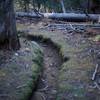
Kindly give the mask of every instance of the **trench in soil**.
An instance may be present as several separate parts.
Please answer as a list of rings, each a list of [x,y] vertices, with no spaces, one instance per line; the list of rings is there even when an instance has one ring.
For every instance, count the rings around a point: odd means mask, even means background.
[[[53,43],[49,41],[44,41],[46,42],[41,41],[41,39],[36,39],[35,37],[35,41],[34,39],[30,39],[32,40],[38,43],[43,50],[44,55],[43,70],[43,71],[40,77],[36,87],[35,92],[34,90],[32,96],[30,100],[55,100],[57,95],[58,77],[59,71],[59,70],[61,66],[63,59],[62,61],[62,57],[59,53],[59,50]]]

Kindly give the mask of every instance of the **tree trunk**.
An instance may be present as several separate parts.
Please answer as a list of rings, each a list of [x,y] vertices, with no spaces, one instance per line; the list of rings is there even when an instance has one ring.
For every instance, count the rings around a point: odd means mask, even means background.
[[[65,12],[66,14],[66,10],[64,5],[64,1],[62,0],[60,0],[61,6],[64,14]]]
[[[20,48],[19,40],[18,37],[16,29],[15,17],[14,12],[13,4],[13,0],[0,0],[0,47],[5,47],[7,49],[15,50]]]

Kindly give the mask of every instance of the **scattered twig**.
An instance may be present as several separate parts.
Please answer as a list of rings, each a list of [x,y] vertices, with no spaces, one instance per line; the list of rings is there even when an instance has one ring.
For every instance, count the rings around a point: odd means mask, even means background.
[[[95,70],[92,76],[92,81],[94,81],[97,73],[98,68],[98,64],[96,64]]]
[[[45,83],[45,87],[41,89],[38,89],[38,91],[46,91],[48,87],[48,85],[47,85],[45,80],[44,79],[40,79]]]
[[[18,89],[26,86],[28,85],[24,84],[16,87]]]
[[[95,86],[99,91],[100,89],[100,87],[97,82],[94,82]]]
[[[93,84],[94,85],[89,87],[94,89],[98,88],[96,89],[100,90],[100,88],[99,84],[95,81],[94,80]]]
[[[72,26],[73,25],[69,23],[70,26],[73,31],[76,31],[76,29]]]
[[[48,86],[47,84],[44,88],[37,90],[39,91],[43,91],[47,90]]]
[[[41,96],[43,100],[46,100],[46,98],[44,94],[40,92],[36,92],[37,94],[41,94],[39,95]]]

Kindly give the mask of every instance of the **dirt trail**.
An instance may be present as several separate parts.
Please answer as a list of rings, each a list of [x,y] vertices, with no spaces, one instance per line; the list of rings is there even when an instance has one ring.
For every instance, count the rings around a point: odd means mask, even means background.
[[[55,46],[51,43],[43,43],[39,42],[39,44],[42,48],[44,52],[44,63],[42,76],[41,76],[37,86],[37,88],[35,92],[32,96],[31,100],[55,100],[57,93],[57,82],[59,69],[61,65],[62,60],[61,59],[61,55],[60,57],[59,52]]]

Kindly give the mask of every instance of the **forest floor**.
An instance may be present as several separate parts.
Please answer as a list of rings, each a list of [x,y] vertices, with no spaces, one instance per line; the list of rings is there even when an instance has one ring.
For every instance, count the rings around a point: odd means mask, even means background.
[[[99,100],[100,96],[100,45],[100,37],[99,32],[100,34],[100,29],[95,29],[88,27],[79,26],[77,29],[73,26],[71,25],[73,24],[77,25],[78,24],[87,24],[85,23],[68,23],[68,22],[45,19],[29,19],[25,18],[21,19],[17,19],[17,27],[21,34],[18,35],[28,36],[30,36],[32,41],[39,41],[43,44],[39,43],[42,48],[44,52],[44,69],[36,90],[32,96],[34,100],[95,100]],[[48,83],[43,87],[45,88],[41,88],[41,81],[43,81],[43,83]],[[47,44],[49,40],[52,43]],[[67,26],[62,25],[67,23]],[[45,89],[46,90],[41,90],[41,89]],[[34,99],[34,95],[35,95],[35,99]],[[54,43],[53,44],[53,45],[50,44]],[[90,24],[92,23],[87,23]],[[55,48],[53,47],[56,46]],[[55,64],[56,61],[56,66]]]
[[[0,100],[27,100],[31,96],[33,89],[35,86],[42,69],[43,56],[42,51],[38,45],[39,44],[33,43],[32,43],[24,38],[20,38],[20,42],[21,46],[20,50],[16,51],[10,51],[5,49],[1,50],[0,51]]]

